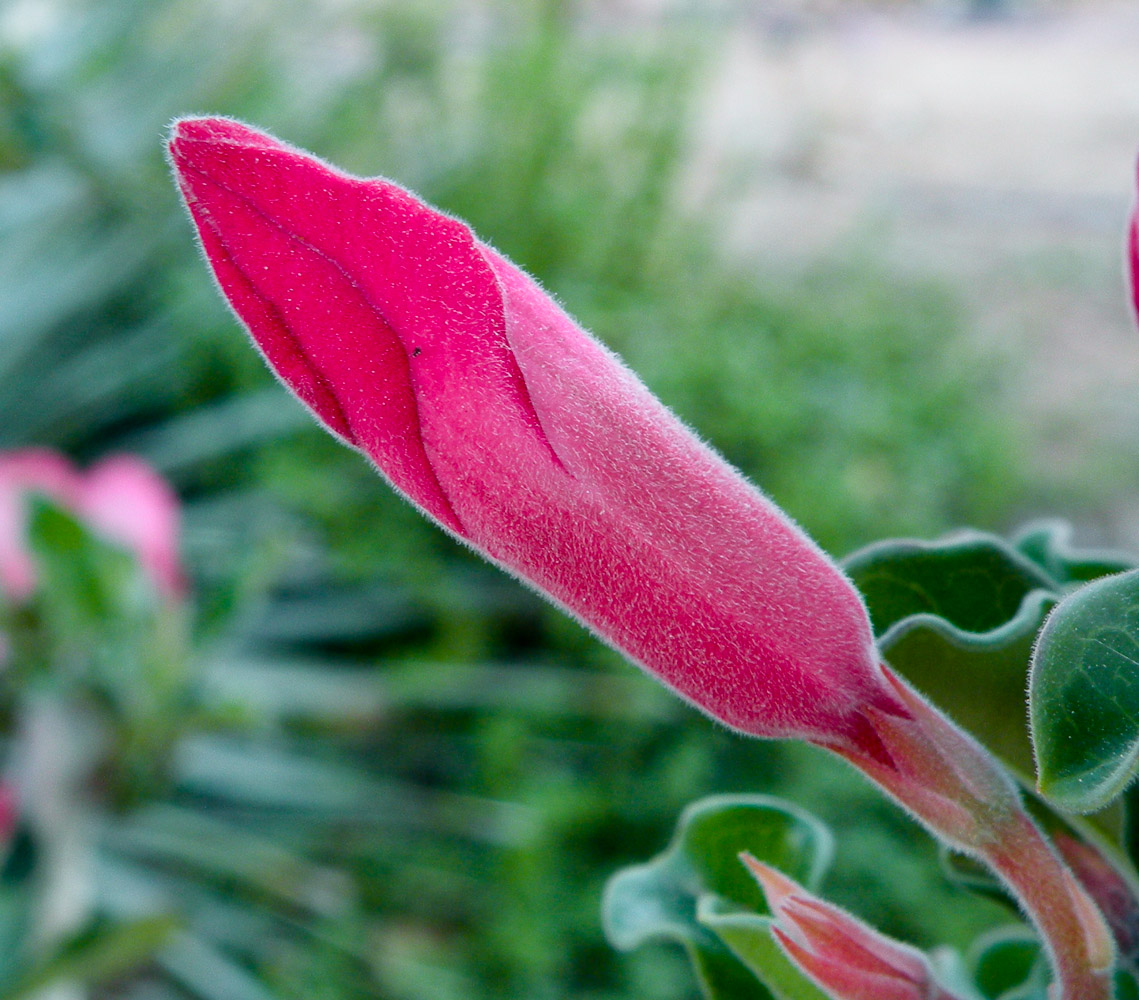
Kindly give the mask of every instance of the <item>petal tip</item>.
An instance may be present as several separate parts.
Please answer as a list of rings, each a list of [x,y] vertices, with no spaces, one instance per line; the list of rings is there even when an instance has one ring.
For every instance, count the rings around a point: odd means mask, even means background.
[[[286,145],[273,137],[238,120],[222,116],[187,116],[174,119],[168,129],[167,149],[170,161],[175,171],[185,183],[189,169],[202,167],[217,159],[217,154],[225,147],[240,149],[288,149]]]
[[[222,142],[263,145],[276,144],[267,134],[251,127],[236,119],[223,116],[185,116],[174,119],[169,127],[169,141],[171,145],[182,142]]]
[[[739,854],[740,859],[763,889],[770,909],[774,914],[788,898],[802,893],[802,888],[795,882],[774,868],[761,862],[745,850]]]

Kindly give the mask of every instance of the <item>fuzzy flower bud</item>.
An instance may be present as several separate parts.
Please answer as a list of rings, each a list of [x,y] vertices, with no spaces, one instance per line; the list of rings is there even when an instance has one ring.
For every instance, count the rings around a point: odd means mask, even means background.
[[[370,457],[392,485],[457,538],[539,590],[702,710],[738,730],[765,737],[802,737],[876,752],[876,740],[862,712],[868,706],[905,714],[881,675],[864,605],[844,574],[794,523],[666,410],[619,360],[586,333],[527,275],[453,219],[385,179],[358,179],[234,120],[210,118],[180,120],[173,128],[169,155],[207,259],[222,291],[279,377],[335,434]]]

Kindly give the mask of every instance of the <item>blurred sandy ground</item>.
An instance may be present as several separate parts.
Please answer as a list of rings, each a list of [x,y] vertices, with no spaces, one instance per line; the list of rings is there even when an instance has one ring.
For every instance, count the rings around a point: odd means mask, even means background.
[[[1139,546],[1139,344],[1122,281],[1122,236],[1133,196],[1139,133],[1139,3],[1086,2],[1075,4],[1011,4],[1002,16],[972,17],[961,6],[905,4],[756,5],[750,16],[734,22],[699,115],[703,139],[693,187],[735,165],[739,187],[722,226],[732,253],[755,258],[765,270],[800,266],[817,256],[885,261],[891,269],[942,279],[964,295],[976,336],[1003,358],[1030,425],[1039,461],[1072,474],[1100,477],[1113,496],[1100,526],[1105,535]],[[1121,469],[1120,454],[1136,461]]]

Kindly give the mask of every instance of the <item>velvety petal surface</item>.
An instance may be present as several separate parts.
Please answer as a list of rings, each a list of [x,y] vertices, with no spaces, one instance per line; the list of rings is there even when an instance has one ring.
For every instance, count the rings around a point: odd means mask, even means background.
[[[456,221],[386,180],[354,178],[258,131],[227,119],[191,119],[175,123],[170,156],[205,253],[223,291],[278,375],[338,435],[367,454],[395,486],[457,536],[546,594],[693,703],[730,726],[761,736],[799,736],[864,747],[875,742],[863,709],[905,713],[881,675],[864,606],[848,580],[802,531],[664,408],[627,368],[569,318],[535,282]]]

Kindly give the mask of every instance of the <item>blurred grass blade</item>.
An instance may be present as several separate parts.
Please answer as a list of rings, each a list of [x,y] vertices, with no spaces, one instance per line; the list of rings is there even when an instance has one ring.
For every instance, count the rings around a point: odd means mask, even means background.
[[[72,981],[86,985],[95,985],[129,971],[151,956],[164,945],[175,931],[178,922],[169,916],[152,916],[107,926],[93,925],[79,935],[64,942],[48,957],[37,964],[0,995],[1,1000],[26,1000],[55,984]]]
[[[175,940],[158,954],[158,961],[190,994],[203,1000],[280,1000],[279,996],[268,989],[261,980],[226,956],[224,952],[194,935],[183,932],[176,935]]]

